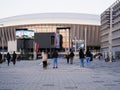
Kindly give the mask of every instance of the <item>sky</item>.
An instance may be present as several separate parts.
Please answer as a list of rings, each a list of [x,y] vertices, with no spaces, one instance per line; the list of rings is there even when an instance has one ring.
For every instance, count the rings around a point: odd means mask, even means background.
[[[57,13],[57,12],[61,13],[59,12],[66,13],[79,13],[94,14],[99,15],[104,11],[112,4],[117,0],[0,0],[0,19],[13,16],[28,14],[41,13],[54,13],[52,12]]]

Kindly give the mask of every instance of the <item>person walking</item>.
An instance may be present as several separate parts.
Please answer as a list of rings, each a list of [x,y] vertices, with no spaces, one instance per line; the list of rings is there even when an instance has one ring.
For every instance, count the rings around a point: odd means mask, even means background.
[[[83,50],[81,49],[80,48],[79,53],[80,65],[82,67],[84,67],[84,60],[85,56]]]
[[[9,51],[6,56],[7,61],[8,63],[8,67],[10,62],[11,57],[9,53]]]
[[[73,63],[74,54],[72,50],[71,49],[70,56],[70,64],[74,64]]]
[[[88,67],[90,65],[91,53],[89,50],[90,49],[87,49],[86,54],[86,63]]]
[[[53,59],[53,68],[58,68],[58,60],[57,62],[58,56],[58,52],[56,51],[54,51],[52,55]]]
[[[0,52],[0,63],[2,63],[2,54]]]
[[[47,58],[48,60],[47,52],[43,51],[42,54],[42,58],[43,68],[46,69],[47,69]]]
[[[69,54],[69,52],[67,52],[65,58],[67,59],[67,63],[69,63],[69,57],[70,59]]]
[[[16,59],[17,55],[16,54],[14,50],[12,58],[13,62],[13,65],[17,64],[16,63]]]

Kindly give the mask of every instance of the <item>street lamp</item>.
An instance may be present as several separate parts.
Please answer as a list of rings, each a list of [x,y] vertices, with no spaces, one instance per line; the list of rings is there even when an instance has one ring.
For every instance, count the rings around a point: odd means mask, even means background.
[[[112,12],[113,10],[111,5],[110,10],[110,24],[109,37],[109,57],[111,63],[112,61],[112,15],[113,13]]]
[[[78,37],[74,36],[73,43],[74,43],[75,53],[75,58],[77,55],[76,56],[77,51],[77,38]]]
[[[85,52],[86,54],[87,46],[87,28],[85,26]]]

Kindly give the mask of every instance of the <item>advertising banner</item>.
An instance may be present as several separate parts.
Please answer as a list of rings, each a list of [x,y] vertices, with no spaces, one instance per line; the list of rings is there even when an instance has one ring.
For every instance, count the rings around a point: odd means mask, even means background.
[[[56,48],[60,48],[60,34],[56,33],[55,38],[55,46]]]

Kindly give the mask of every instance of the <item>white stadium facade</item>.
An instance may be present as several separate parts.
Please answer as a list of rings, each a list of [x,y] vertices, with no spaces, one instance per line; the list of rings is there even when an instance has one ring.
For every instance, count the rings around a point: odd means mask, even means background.
[[[16,47],[16,44],[14,43],[17,39],[16,38],[16,30],[19,29],[25,29],[32,30],[36,33],[49,33],[54,32],[52,33],[57,33],[61,34],[63,38],[62,43],[63,41],[62,45],[63,49],[75,47],[74,45],[75,45],[74,43],[82,42],[85,43],[85,37],[86,39],[86,44],[87,48],[88,48],[94,51],[99,51],[100,49],[100,40],[99,36],[100,26],[100,16],[96,15],[87,14],[75,13],[41,13],[37,14],[32,14],[16,16],[0,19],[0,51],[2,52],[4,47],[4,51],[6,52],[14,50],[15,46]],[[15,51],[19,52],[20,51],[16,48]],[[79,48],[79,44],[78,47],[76,46],[78,50]],[[10,42],[12,43],[13,41],[13,44],[10,44]],[[39,49],[41,48],[40,46]],[[10,49],[11,48],[12,48],[14,49]],[[70,46],[69,44],[70,42]]]

